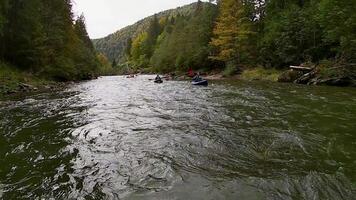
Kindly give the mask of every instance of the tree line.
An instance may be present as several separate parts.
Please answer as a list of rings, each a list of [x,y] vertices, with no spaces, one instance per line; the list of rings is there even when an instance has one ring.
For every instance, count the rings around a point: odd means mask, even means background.
[[[260,65],[265,67],[282,68],[291,65],[298,65],[302,63],[313,63],[317,64],[326,60],[337,63],[351,64],[356,62],[356,11],[356,1],[344,0],[219,0],[214,4],[199,1],[194,4],[193,11],[188,15],[179,15],[171,17],[152,18],[148,29],[135,37],[125,51],[129,59],[129,64],[137,69],[148,68],[155,71],[164,71],[185,70],[189,68],[223,69],[227,67],[237,71],[241,69]]]
[[[84,17],[79,15],[75,20],[72,11],[72,4],[71,0],[5,0],[1,0],[0,7],[0,61],[9,65],[14,68],[26,71],[40,76],[44,76],[62,81],[86,79],[91,78],[100,72],[100,63],[97,57],[97,54],[87,32]]]
[[[199,2],[186,7],[186,13],[159,17],[156,15],[151,19],[147,29],[131,40],[127,46],[125,52],[127,56],[129,65],[136,69],[144,69],[150,71],[162,71],[164,72],[184,70],[191,68],[197,69],[203,67],[210,67],[214,62],[206,59],[210,53],[209,41],[212,36],[214,21],[218,13],[216,5],[199,1]]]
[[[211,44],[217,49],[217,59],[228,62],[247,64],[253,61],[259,64],[281,67],[291,64],[299,64],[305,62],[318,62],[324,59],[338,59],[347,62],[354,62],[355,57],[356,39],[356,15],[354,11],[356,8],[356,1],[340,0],[270,0],[266,1],[262,0],[239,1],[233,0],[219,0],[220,8],[220,16],[217,20],[217,24],[214,30],[214,37]],[[234,44],[231,46],[226,44]]]

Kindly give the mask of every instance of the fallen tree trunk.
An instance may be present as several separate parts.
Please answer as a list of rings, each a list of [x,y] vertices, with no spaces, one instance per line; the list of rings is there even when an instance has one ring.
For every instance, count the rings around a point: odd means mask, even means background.
[[[290,69],[298,71],[312,71],[314,68],[309,67],[297,66],[290,66]]]

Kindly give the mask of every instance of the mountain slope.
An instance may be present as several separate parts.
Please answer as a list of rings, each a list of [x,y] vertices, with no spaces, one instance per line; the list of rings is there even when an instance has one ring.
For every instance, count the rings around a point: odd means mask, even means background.
[[[110,61],[116,60],[119,64],[126,60],[125,55],[125,51],[128,45],[131,40],[147,30],[149,26],[151,20],[153,19],[154,15],[153,15],[141,20],[134,24],[126,27],[118,31],[103,38],[93,40],[94,45],[97,50],[107,56]],[[164,11],[157,14],[156,15],[159,19],[163,17],[174,17],[179,15],[184,16],[189,16],[195,11],[197,3],[193,3],[188,5],[169,10]],[[211,6],[214,4],[207,3],[203,4]]]

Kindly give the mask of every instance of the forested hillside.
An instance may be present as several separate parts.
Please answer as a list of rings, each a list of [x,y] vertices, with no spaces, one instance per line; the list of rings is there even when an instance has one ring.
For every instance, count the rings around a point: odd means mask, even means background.
[[[98,74],[100,69],[100,64],[96,56],[96,52],[87,32],[84,17],[80,16],[75,19],[72,12],[72,4],[71,0],[25,0],[1,0],[0,7],[0,70],[0,80],[9,79],[9,74],[5,74],[4,71],[19,71],[32,74],[37,77],[41,77],[61,81],[86,79],[91,78]]]
[[[196,3],[194,3],[189,5],[183,6],[176,9],[173,9],[161,12],[153,16],[148,17],[122,29],[104,38],[92,40],[96,49],[108,57],[110,61],[114,60],[118,63],[122,63],[128,61],[126,56],[128,49],[131,45],[131,42],[141,34],[147,31],[153,19],[156,18],[162,22],[168,18],[174,18],[178,16],[189,16],[195,12]],[[211,3],[210,6],[214,6]]]
[[[182,12],[182,8],[161,13],[143,20],[103,39],[95,40],[95,45],[98,50],[109,57],[112,62],[125,63],[134,69],[141,68],[148,68],[154,71],[182,71],[188,68],[215,68],[233,73],[258,66],[281,69],[294,65],[304,64],[312,66],[319,65],[324,74],[335,76],[355,73],[356,35],[356,1],[342,0],[290,0],[286,1],[272,0],[267,1],[261,0],[218,0],[215,4],[199,1],[183,8],[190,12]],[[341,70],[327,70],[331,68],[336,68]]]

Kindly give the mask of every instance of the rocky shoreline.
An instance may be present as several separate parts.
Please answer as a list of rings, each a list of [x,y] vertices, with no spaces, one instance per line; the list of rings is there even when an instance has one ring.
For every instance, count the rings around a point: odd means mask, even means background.
[[[349,87],[356,87],[356,77],[355,70],[356,72],[356,67],[350,66],[345,67],[345,66],[336,67],[330,68],[326,68],[326,69],[321,66],[315,66],[306,71],[302,70],[291,69],[281,74],[279,78],[278,77],[278,82],[288,82],[297,84],[312,85],[326,85],[330,86]]]
[[[309,85],[323,85],[345,87],[356,87],[356,66],[349,67],[351,66],[346,67],[342,66],[324,69],[322,66],[313,66],[308,70],[304,70],[290,69],[283,72],[281,71],[279,76],[277,82],[286,83],[291,83]],[[50,91],[60,89],[73,82],[48,82],[44,81],[43,83],[34,83],[34,84],[22,82],[8,84],[4,83],[0,83],[0,96],[9,96],[18,94],[23,93],[40,92],[45,91]],[[229,77],[225,77],[222,72],[214,72],[201,74],[206,80],[246,80],[241,74],[237,74]],[[166,76],[168,80],[189,80],[192,79],[185,75],[171,75],[176,73],[171,73]],[[248,80],[264,81],[271,81],[260,76],[255,78],[250,79]]]
[[[356,66],[352,66],[348,65],[347,66],[325,67],[321,65],[316,66],[312,66],[309,68],[305,68],[301,67],[301,70],[295,69],[290,69],[286,71],[280,71],[277,79],[271,82],[290,83],[306,85],[322,85],[344,87],[356,87]],[[261,75],[257,73],[256,76],[249,79],[246,79],[243,73],[241,74],[234,75],[230,77],[226,77],[221,73],[209,73],[204,76],[205,79],[210,80],[224,80],[228,79],[233,80],[245,80],[252,81],[250,80],[259,81],[272,81],[270,79]]]
[[[11,86],[5,84],[1,85],[0,86],[0,97],[17,95],[18,94],[22,94],[38,92],[52,91],[60,89],[64,87],[70,83],[54,82],[47,83],[42,85],[25,83],[20,82],[14,85],[13,83]]]

